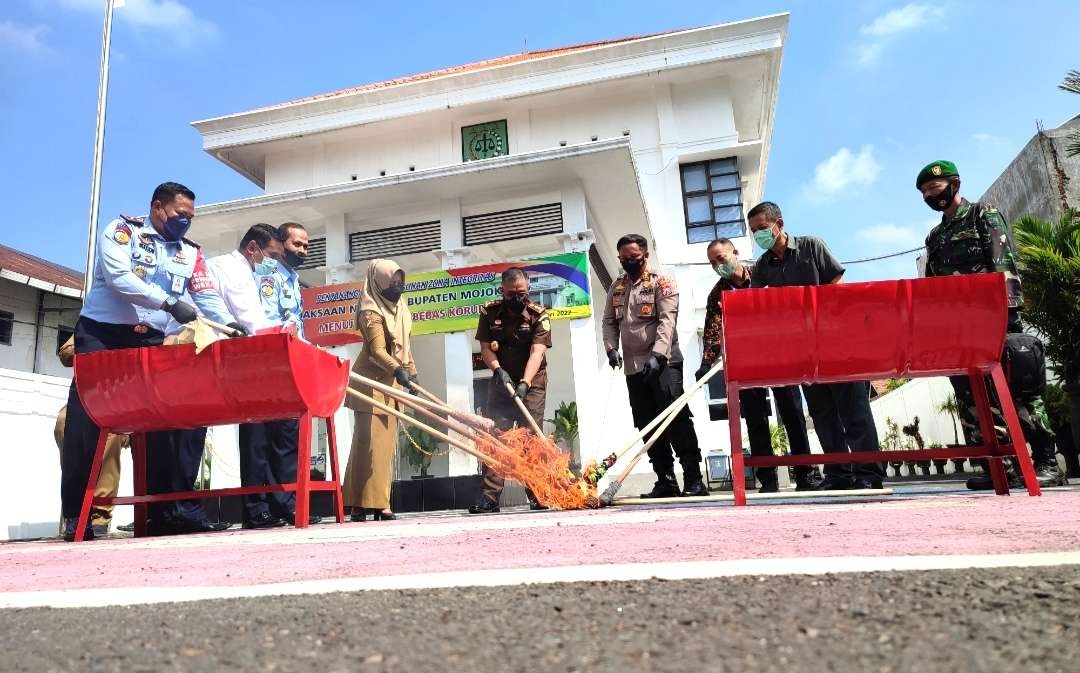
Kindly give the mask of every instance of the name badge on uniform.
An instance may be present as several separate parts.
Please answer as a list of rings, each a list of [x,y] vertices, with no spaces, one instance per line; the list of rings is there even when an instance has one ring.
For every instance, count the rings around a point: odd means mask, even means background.
[[[183,276],[177,275],[173,275],[172,282],[172,286],[171,290],[173,294],[181,294],[183,293],[187,278]]]

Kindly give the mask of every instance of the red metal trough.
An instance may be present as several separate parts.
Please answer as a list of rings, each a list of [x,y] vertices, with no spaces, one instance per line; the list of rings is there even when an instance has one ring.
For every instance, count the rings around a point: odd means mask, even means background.
[[[75,356],[75,383],[83,406],[101,430],[77,528],[77,540],[81,540],[92,504],[135,504],[136,536],[145,535],[146,503],[195,498],[286,491],[296,491],[296,528],[307,527],[311,491],[332,491],[338,523],[344,520],[333,415],[343,402],[349,374],[349,363],[287,333],[218,340],[196,356],[194,344],[111,350]],[[277,420],[300,418],[297,479],[296,483],[146,495],[145,432]],[[134,497],[94,497],[94,490],[104,451],[105,439],[109,433],[132,434]],[[312,422],[317,417],[327,421],[331,481],[311,483],[309,474]]]
[[[739,389],[747,388],[902,377],[969,375],[973,386],[985,445],[954,448],[775,457],[742,456],[741,423],[730,422],[733,474],[741,475],[745,466],[755,467],[976,457],[988,457],[997,494],[1008,494],[1002,459],[1016,454],[1030,496],[1040,493],[1014,405],[1000,363],[1006,330],[1007,308],[1003,274],[997,273],[820,286],[800,286],[727,292],[722,303],[729,419],[740,419]],[[995,432],[984,377],[991,376],[1013,444],[999,445]],[[732,481],[736,505],[745,505],[745,486],[739,478]]]

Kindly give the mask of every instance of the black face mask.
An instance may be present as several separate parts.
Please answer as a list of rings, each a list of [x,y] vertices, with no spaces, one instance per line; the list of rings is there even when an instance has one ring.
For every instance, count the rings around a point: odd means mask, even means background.
[[[524,310],[527,302],[527,297],[520,295],[513,295],[508,297],[504,297],[504,304],[512,313],[519,313]]]
[[[285,251],[283,257],[286,264],[293,269],[297,268],[303,264],[306,258],[306,254],[302,254],[290,251]]]
[[[924,202],[932,209],[936,211],[941,212],[947,209],[954,199],[955,193],[952,183],[948,183],[944,189],[939,194],[929,196],[924,198]]]
[[[643,266],[644,262],[643,257],[638,259],[628,259],[620,260],[620,263],[623,269],[628,273],[632,275],[637,274]]]
[[[384,298],[393,303],[397,303],[404,291],[404,284],[392,284],[381,293]]]

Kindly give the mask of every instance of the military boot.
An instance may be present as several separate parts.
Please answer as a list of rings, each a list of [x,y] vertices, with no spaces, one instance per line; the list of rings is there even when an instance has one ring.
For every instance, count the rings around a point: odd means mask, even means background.
[[[994,485],[989,470],[989,466],[987,461],[981,461],[984,472],[970,478],[966,481],[966,487],[970,490],[994,490]],[[1010,489],[1020,489],[1025,488],[1022,478],[1011,461],[1005,461],[1006,476],[1008,481],[1008,485]]]
[[[776,467],[770,468],[757,468],[755,471],[756,480],[760,483],[760,487],[757,493],[777,493],[779,490],[779,486]]]
[[[685,487],[682,492],[682,496],[689,497],[705,496],[709,495],[709,491],[701,476],[694,477],[684,477],[684,481]]]
[[[796,491],[812,491],[816,490],[823,480],[821,473],[817,466],[799,466],[795,468],[795,477]]]
[[[1069,485],[1066,476],[1059,467],[1056,460],[1052,463],[1035,465],[1035,472],[1038,483],[1041,488],[1061,486]]]
[[[651,492],[640,494],[640,498],[662,498],[677,497],[681,496],[681,492],[675,474],[667,474],[659,475]]]

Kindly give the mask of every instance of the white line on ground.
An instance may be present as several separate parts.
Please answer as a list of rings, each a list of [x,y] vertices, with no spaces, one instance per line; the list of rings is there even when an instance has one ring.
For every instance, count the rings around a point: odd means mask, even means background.
[[[952,556],[942,555],[875,557],[820,557],[630,564],[589,565],[565,567],[523,568],[357,578],[347,578],[242,586],[144,587],[0,593],[0,608],[26,608],[35,607],[80,608],[275,596],[387,590],[503,586],[568,582],[702,579],[751,575],[814,575],[838,573],[1080,565],[1080,552]]]

